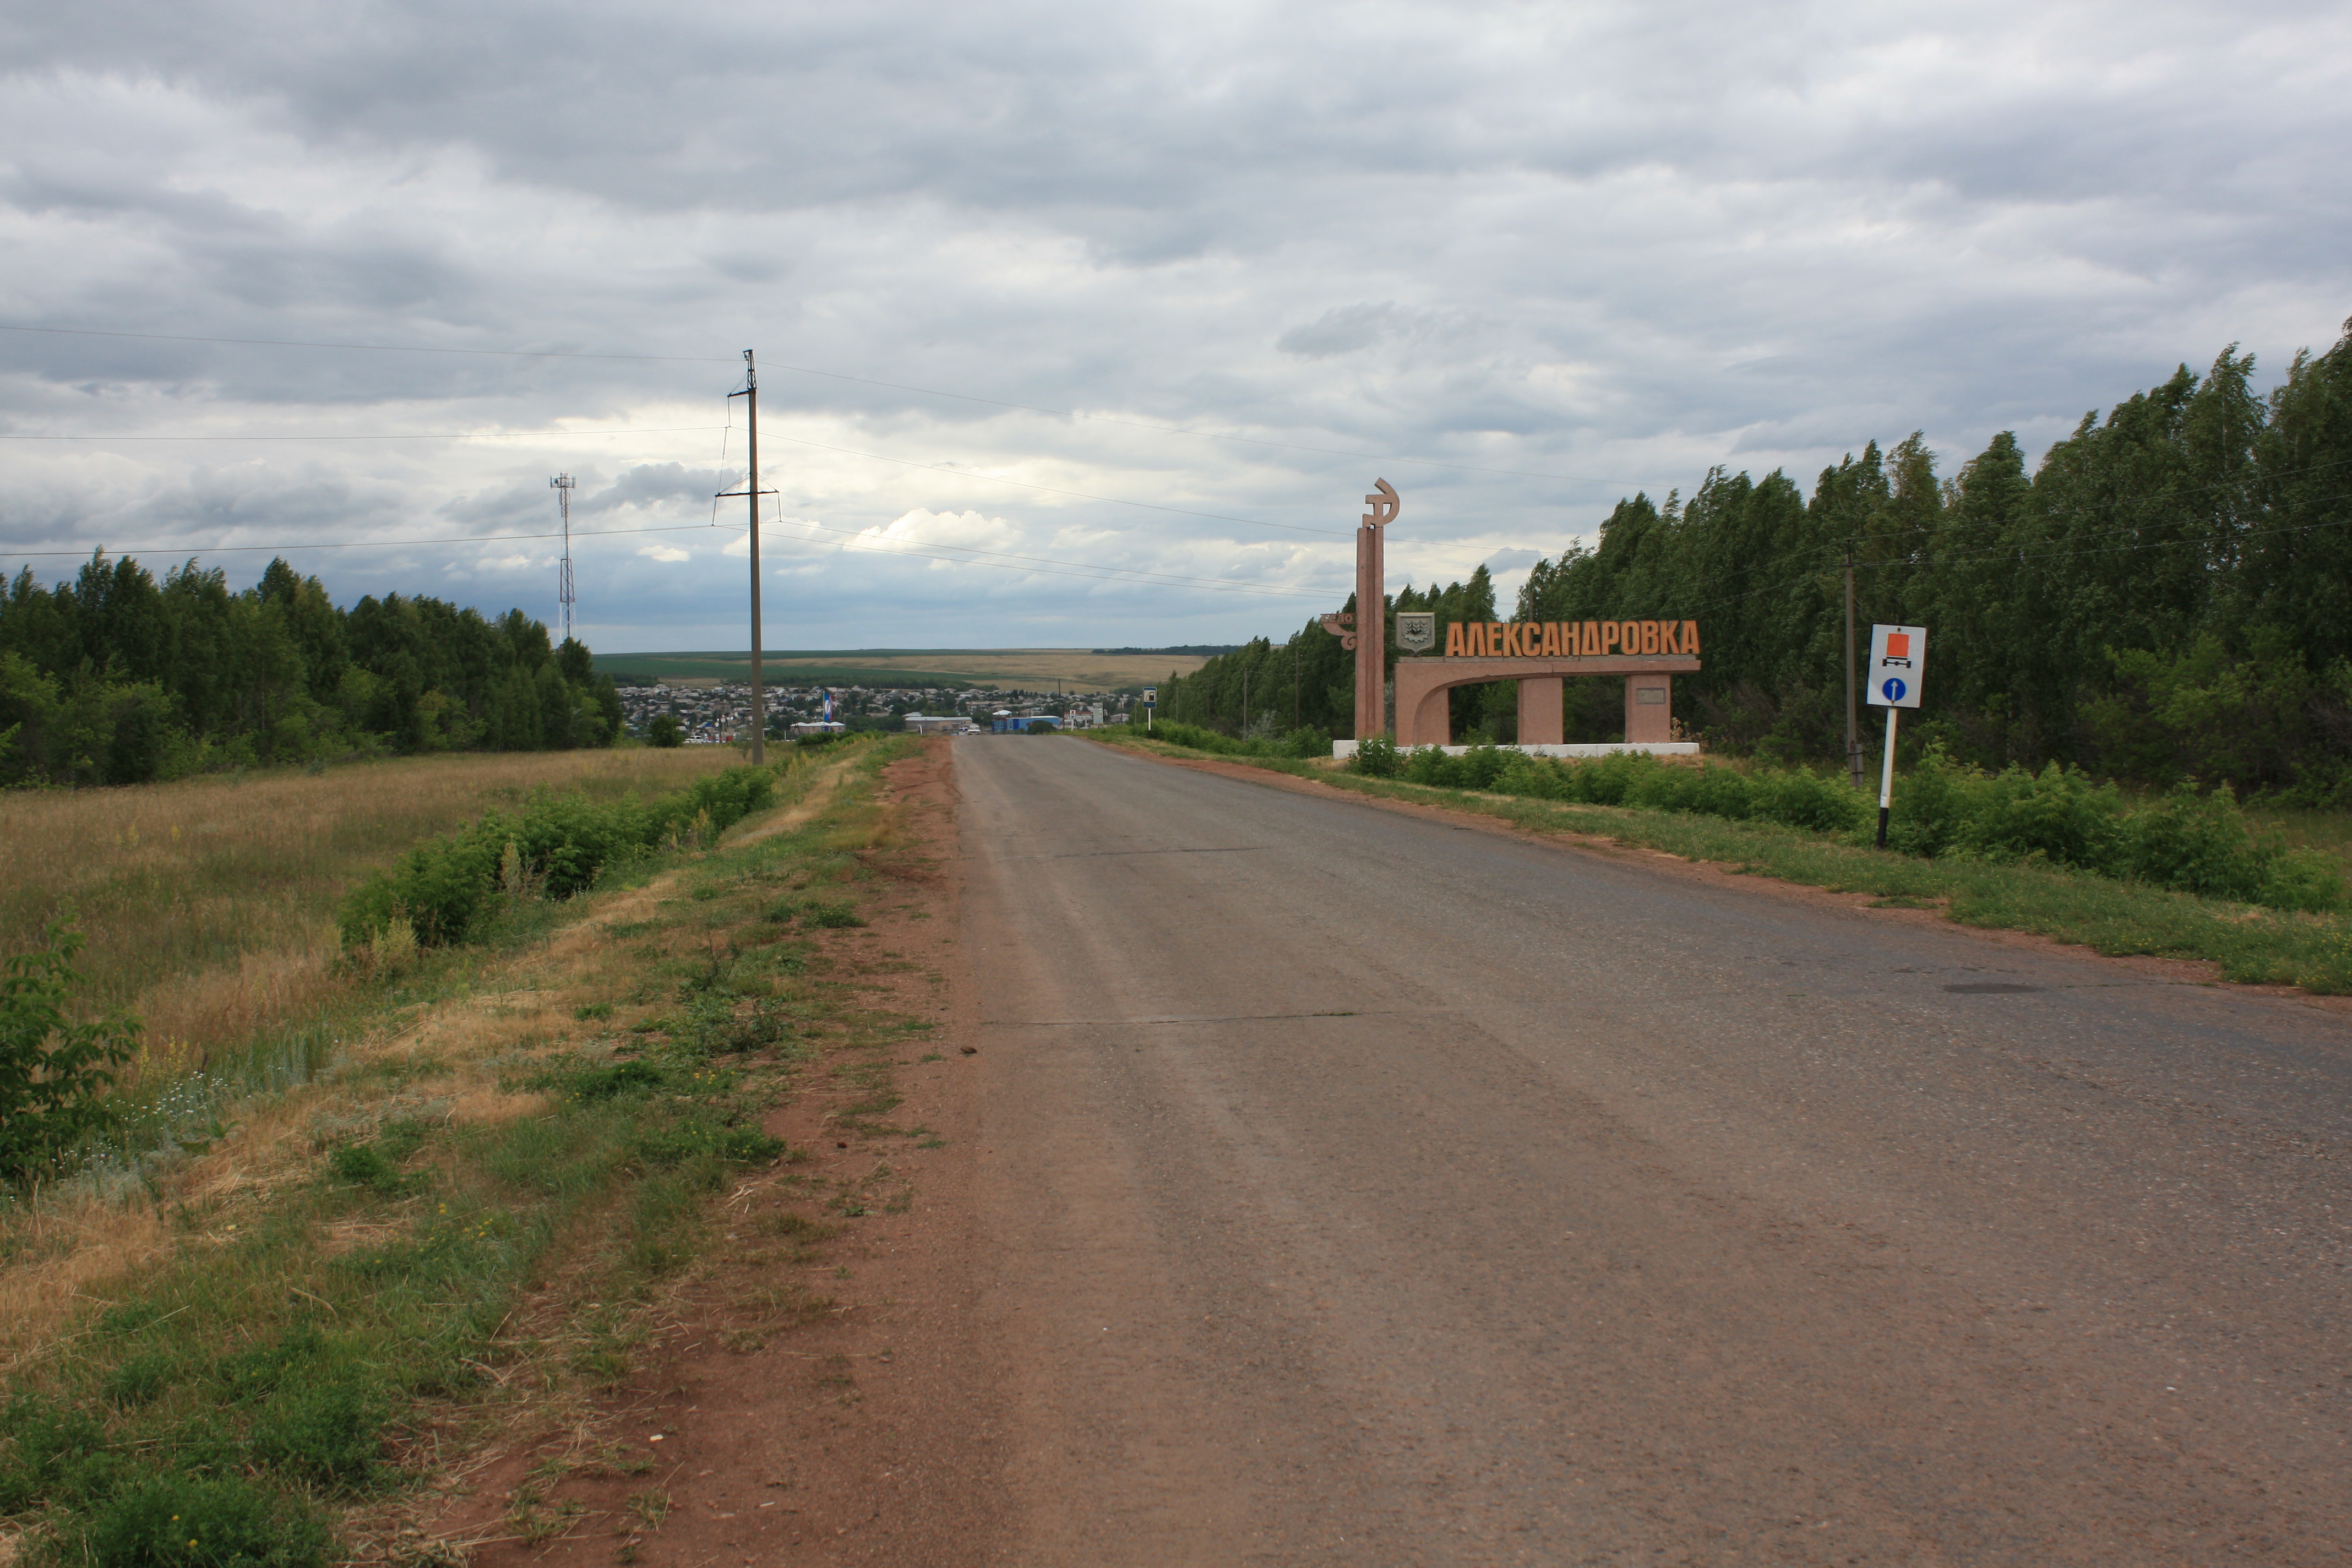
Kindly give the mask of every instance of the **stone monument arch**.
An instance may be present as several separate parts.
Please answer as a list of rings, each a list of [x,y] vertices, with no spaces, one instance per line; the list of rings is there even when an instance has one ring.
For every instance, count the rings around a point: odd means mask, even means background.
[[[1358,738],[1391,731],[1400,748],[1453,743],[1449,693],[1455,687],[1512,679],[1517,683],[1519,746],[1557,746],[1564,744],[1564,680],[1570,676],[1621,675],[1625,679],[1625,745],[1647,748],[1673,745],[1672,677],[1701,671],[1697,623],[1669,619],[1450,624],[1442,656],[1402,658],[1394,669],[1394,713],[1391,721],[1385,653],[1384,529],[1401,510],[1400,496],[1386,480],[1378,479],[1356,535],[1356,612],[1324,615],[1319,624],[1356,655],[1354,731]],[[1416,655],[1433,645],[1433,626],[1400,625],[1400,645]]]

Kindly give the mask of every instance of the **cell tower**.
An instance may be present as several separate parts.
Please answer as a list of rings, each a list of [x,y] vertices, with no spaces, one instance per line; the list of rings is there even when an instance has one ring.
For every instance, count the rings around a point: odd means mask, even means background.
[[[550,480],[551,487],[558,490],[562,530],[559,590],[562,638],[567,641],[572,638],[572,610],[575,600],[572,566],[569,552],[569,494],[577,483],[570,475],[560,474]]]

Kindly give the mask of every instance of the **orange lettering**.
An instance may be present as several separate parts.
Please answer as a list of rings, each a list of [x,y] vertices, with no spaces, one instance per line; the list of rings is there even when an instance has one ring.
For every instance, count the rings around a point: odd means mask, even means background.
[[[1638,647],[1640,652],[1646,655],[1657,654],[1660,649],[1659,623],[1654,620],[1644,620],[1640,623]]]
[[[1605,621],[1601,623],[1601,650],[1604,655],[1619,645],[1622,637],[1622,624],[1615,621]]]
[[[1464,628],[1461,623],[1447,623],[1444,657],[1449,658],[1465,657]]]
[[[1696,656],[1700,650],[1698,630],[1695,620],[1685,620],[1682,625],[1681,652],[1686,656]]]
[[[1559,657],[1561,653],[1560,628],[1559,624],[1548,622],[1541,625],[1539,646],[1539,657]]]
[[[1660,652],[1667,654],[1680,653],[1677,642],[1679,626],[1675,621],[1663,621],[1659,623]]]
[[[1504,627],[1502,623],[1488,623],[1486,645],[1488,657],[1501,657]]]
[[[1603,651],[1600,623],[1596,621],[1586,621],[1582,623],[1579,654],[1585,657],[1597,657]]]

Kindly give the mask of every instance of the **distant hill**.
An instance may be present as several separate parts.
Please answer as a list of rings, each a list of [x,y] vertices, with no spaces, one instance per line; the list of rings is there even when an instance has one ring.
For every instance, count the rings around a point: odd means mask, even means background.
[[[1243,645],[1181,645],[1161,647],[1138,647],[1097,648],[1091,650],[1094,655],[1118,657],[1151,656],[1179,656],[1206,658],[1238,652]]]

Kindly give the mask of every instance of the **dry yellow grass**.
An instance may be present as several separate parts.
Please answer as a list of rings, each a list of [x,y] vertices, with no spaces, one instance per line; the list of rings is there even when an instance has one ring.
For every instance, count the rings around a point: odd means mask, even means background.
[[[518,805],[537,789],[584,789],[597,795],[660,792],[740,761],[728,748],[429,756],[349,765],[312,773],[293,771],[111,790],[0,793],[0,954],[34,947],[46,922],[68,910],[89,941],[83,962],[93,1002],[143,1016],[152,1060],[182,1059],[194,1066],[274,1022],[317,1009],[335,994],[333,903],[348,885],[418,842],[498,805]]]
[[[453,1121],[483,1125],[544,1111],[544,1097],[502,1089],[519,1057],[560,1049],[583,1028],[572,1015],[578,1003],[605,999],[614,977],[608,926],[646,918],[672,891],[678,874],[670,871],[639,887],[588,895],[577,920],[545,943],[501,961],[478,975],[468,993],[345,1040],[331,1071],[279,1094],[252,1097],[231,1110],[232,1129],[212,1149],[154,1173],[155,1190],[129,1204],[81,1191],[0,1210],[0,1376],[54,1349],[60,1328],[93,1301],[106,1301],[108,1285],[156,1268],[179,1247],[223,1244],[276,1184],[310,1177],[320,1139],[347,1135],[428,1098]],[[828,805],[856,758],[831,762],[793,806],[740,826],[723,841],[730,844],[795,826]],[[176,1205],[199,1205],[205,1216],[194,1230],[173,1230],[162,1216]],[[500,786],[535,781],[528,772],[507,772]],[[331,1245],[359,1245],[357,1238],[330,1237]],[[387,1078],[405,1085],[388,1097]],[[676,752],[623,756],[677,758]]]

